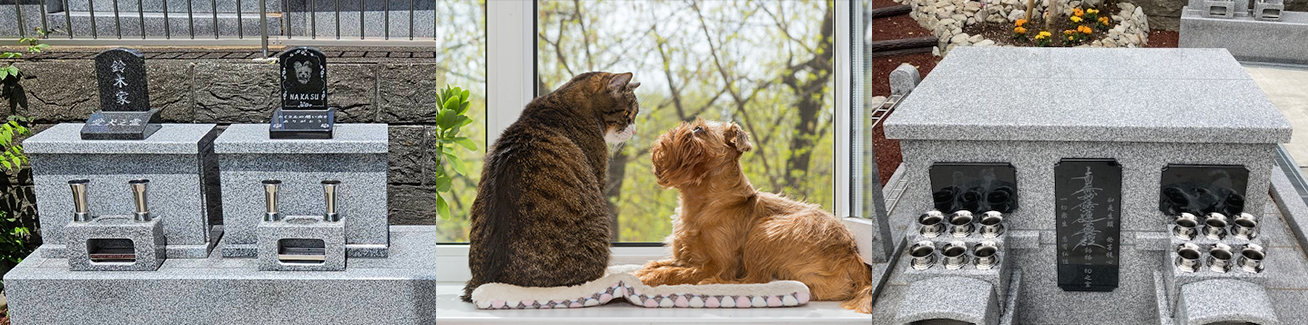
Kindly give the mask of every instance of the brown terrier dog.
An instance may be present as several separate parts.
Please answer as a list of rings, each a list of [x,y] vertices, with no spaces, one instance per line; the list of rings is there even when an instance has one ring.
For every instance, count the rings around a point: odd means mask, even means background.
[[[635,274],[647,285],[738,283],[764,283],[775,280],[796,280],[808,285],[815,300],[847,300],[841,307],[871,314],[873,282],[871,269],[858,254],[854,237],[838,219],[817,205],[799,202],[775,194],[756,191],[744,174],[739,161],[742,154],[751,149],[748,135],[738,125],[700,120],[690,123],[684,122],[660,136],[651,149],[654,170],[660,186],[677,188],[680,192],[680,205],[668,243],[672,250],[672,259],[650,262]]]

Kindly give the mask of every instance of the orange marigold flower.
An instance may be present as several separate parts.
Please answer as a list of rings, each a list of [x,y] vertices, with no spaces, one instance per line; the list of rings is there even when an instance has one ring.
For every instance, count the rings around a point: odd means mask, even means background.
[[[1066,38],[1070,41],[1071,41],[1075,38],[1073,36],[1069,36]]]
[[[1073,11],[1073,15],[1079,17],[1079,16],[1083,16],[1085,12],[1081,9],[1079,8],[1075,8]]]
[[[1026,28],[1022,27],[1019,26],[1014,29],[1014,32],[1018,34],[1026,34],[1027,30]]]
[[[1024,24],[1028,22],[1027,21],[1026,19],[1018,19],[1017,21],[1016,19],[1015,26],[1018,27],[1023,27]]]
[[[1077,32],[1073,30],[1066,30],[1062,32],[1064,33],[1062,34],[1067,35],[1071,35]]]
[[[1109,18],[1107,17],[1101,17],[1100,16],[1099,21],[1101,24],[1108,25],[1109,23]]]
[[[1092,9],[1087,9],[1086,12],[1090,14],[1095,14],[1099,13],[1099,10],[1091,8]]]
[[[1093,32],[1092,31],[1088,26],[1084,25],[1079,25],[1081,26],[1078,26],[1077,30],[1085,34],[1090,34]]]

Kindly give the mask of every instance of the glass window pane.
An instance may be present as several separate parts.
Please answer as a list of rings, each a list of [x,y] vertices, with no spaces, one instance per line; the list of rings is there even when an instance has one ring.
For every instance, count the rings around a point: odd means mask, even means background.
[[[459,135],[468,137],[477,144],[478,150],[474,152],[455,145],[455,153],[467,167],[468,175],[458,175],[446,162],[439,160],[441,153],[435,150],[435,144],[425,144],[421,146],[428,153],[420,159],[429,160],[420,164],[443,169],[452,179],[450,193],[439,193],[449,204],[453,215],[444,220],[436,218],[436,193],[430,191],[435,190],[437,171],[425,172],[422,180],[407,180],[398,182],[421,184],[423,197],[397,198],[403,200],[416,200],[423,203],[422,211],[394,211],[400,214],[415,214],[425,221],[435,219],[437,242],[467,242],[469,233],[468,212],[476,196],[476,191],[482,168],[486,145],[486,34],[484,8],[477,0],[448,0],[435,7],[436,13],[436,59],[440,66],[444,67],[445,83],[470,91],[469,117],[475,122],[459,130]],[[429,128],[427,132],[437,132],[435,128]],[[444,88],[444,84],[432,86]]]
[[[833,209],[834,113],[834,10],[830,1],[545,1],[538,2],[537,62],[540,94],[545,94],[569,80],[572,76],[589,71],[632,72],[642,85],[636,92],[641,104],[636,136],[612,152],[609,171],[610,184],[606,191],[612,215],[616,216],[616,242],[661,242],[671,231],[670,217],[678,204],[677,191],[659,187],[653,174],[648,149],[657,136],[680,122],[701,118],[736,122],[752,135],[753,149],[741,158],[744,172],[758,191],[773,192],[820,204],[829,211]]]

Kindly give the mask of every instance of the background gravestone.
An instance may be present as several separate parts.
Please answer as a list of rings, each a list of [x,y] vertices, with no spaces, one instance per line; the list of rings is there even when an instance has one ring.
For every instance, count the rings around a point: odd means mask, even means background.
[[[162,127],[155,121],[158,111],[150,108],[149,96],[144,55],[131,49],[118,48],[104,51],[96,55],[95,62],[98,89],[100,96],[100,111],[91,114],[81,131],[81,138],[85,140],[144,140]]]
[[[327,107],[327,64],[325,55],[316,49],[304,47],[299,47],[284,51],[279,57],[282,98],[282,106],[274,111],[270,120],[270,137],[274,139],[322,139],[331,138],[335,110]]]

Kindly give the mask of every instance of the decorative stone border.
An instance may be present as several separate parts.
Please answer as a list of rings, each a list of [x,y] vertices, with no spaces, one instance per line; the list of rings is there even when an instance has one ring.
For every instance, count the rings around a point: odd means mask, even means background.
[[[924,28],[929,30],[939,39],[939,43],[933,50],[933,54],[940,57],[957,46],[1012,46],[988,39],[981,35],[969,35],[962,31],[963,27],[980,22],[999,23],[1012,23],[1025,16],[1025,1],[1021,0],[895,0],[898,2],[912,6],[911,16]],[[1111,28],[1103,38],[1077,47],[1142,47],[1147,41],[1149,28],[1147,17],[1141,8],[1130,3],[1121,2],[1116,5],[1121,10],[1110,18],[1119,23]],[[1059,1],[1064,16],[1070,16],[1073,8],[1084,4],[1079,0],[1041,0],[1042,3],[1036,5],[1034,16],[1040,16],[1049,7],[1050,1]],[[1034,27],[1030,33],[1039,32]],[[1101,1],[1083,1],[1088,3]],[[1057,35],[1059,31],[1050,31]]]

